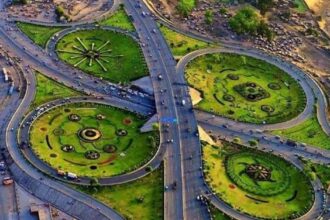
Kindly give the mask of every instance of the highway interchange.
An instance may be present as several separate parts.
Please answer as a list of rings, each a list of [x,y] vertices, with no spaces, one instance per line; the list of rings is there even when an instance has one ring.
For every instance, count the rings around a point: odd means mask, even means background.
[[[240,137],[243,143],[256,138],[260,139],[259,150],[270,151],[285,158],[301,168],[297,155],[309,159],[317,163],[330,164],[330,152],[314,148],[310,146],[293,148],[288,146],[275,137],[255,130],[269,130],[289,127],[302,121],[312,114],[314,107],[314,101],[317,96],[317,115],[320,123],[326,133],[330,135],[330,128],[326,114],[327,102],[323,93],[315,81],[292,65],[256,50],[228,45],[219,49],[208,49],[196,51],[189,54],[176,63],[167,44],[159,30],[153,16],[141,16],[142,11],[149,12],[150,10],[143,2],[124,0],[125,9],[133,18],[137,36],[130,32],[134,38],[138,37],[138,42],[147,44],[142,49],[149,69],[154,91],[154,97],[143,94],[135,94],[124,88],[103,81],[76,70],[57,60],[54,48],[57,39],[77,28],[94,28],[90,21],[86,21],[64,25],[70,26],[49,42],[46,52],[36,46],[20,32],[16,28],[13,21],[21,18],[0,19],[0,43],[8,52],[10,57],[19,57],[23,60],[15,65],[21,67],[27,86],[23,99],[17,95],[11,97],[10,103],[0,116],[4,123],[1,132],[1,138],[6,141],[6,151],[13,171],[26,173],[31,178],[48,188],[56,191],[60,194],[86,206],[90,213],[100,212],[98,219],[123,219],[120,214],[93,199],[71,189],[59,182],[48,178],[43,172],[56,177],[55,171],[42,162],[33,154],[29,148],[20,150],[20,142],[28,140],[29,126],[23,126],[27,122],[31,122],[38,110],[31,112],[21,121],[34,97],[36,83],[32,70],[36,69],[50,77],[70,87],[91,95],[87,100],[83,97],[69,100],[58,100],[45,104],[48,110],[52,107],[71,102],[81,102],[85,101],[105,103],[139,112],[146,115],[156,114],[161,124],[160,128],[161,136],[160,147],[154,158],[144,166],[137,170],[124,175],[99,180],[101,185],[112,185],[132,181],[142,177],[148,173],[144,168],[149,165],[156,169],[164,161],[164,185],[169,186],[175,183],[178,189],[165,191],[164,196],[164,219],[209,219],[210,217],[206,206],[196,199],[198,195],[202,194],[208,197],[215,206],[225,213],[237,219],[254,219],[233,209],[213,195],[210,190],[204,182],[202,170],[201,146],[197,131],[197,123],[222,139],[230,140],[234,137]],[[304,112],[291,121],[273,125],[250,125],[232,121],[206,113],[192,110],[192,103],[183,74],[185,65],[195,57],[208,53],[221,52],[225,51],[257,57],[278,66],[300,81],[305,93],[309,94]],[[302,219],[315,219],[323,213],[323,192],[315,190],[315,200],[313,208]],[[19,177],[14,175],[18,183],[28,190],[45,199],[45,195],[38,194]],[[73,208],[71,215],[76,216],[80,219],[90,219],[90,215]],[[55,201],[49,202],[63,211],[69,209]],[[178,123],[163,123],[162,119],[174,118]],[[112,11],[119,5],[119,1],[114,1]],[[321,187],[317,180],[313,185],[316,189]],[[82,179],[81,184],[87,184],[89,179]],[[18,140],[15,132],[21,127]],[[183,99],[187,102],[185,106],[180,105]],[[158,74],[162,74],[163,79],[159,81]],[[33,21],[33,23],[45,24],[43,22]],[[166,89],[165,95],[160,91]],[[0,17],[5,18],[3,12]],[[114,90],[108,89],[113,86]],[[108,28],[115,31],[119,30]]]

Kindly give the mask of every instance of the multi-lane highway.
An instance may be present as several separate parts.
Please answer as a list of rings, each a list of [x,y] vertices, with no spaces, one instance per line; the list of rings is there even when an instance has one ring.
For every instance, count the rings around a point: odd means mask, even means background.
[[[137,33],[126,33],[118,29],[106,26],[105,29],[122,32],[129,35],[145,45],[142,50],[148,66],[154,92],[154,97],[139,93],[133,93],[127,88],[123,88],[117,85],[108,83],[77,70],[59,61],[55,53],[55,44],[59,38],[79,28],[91,29],[95,27],[90,20],[68,24],[46,24],[57,26],[69,26],[51,39],[44,50],[36,46],[16,28],[12,20],[24,20],[23,18],[13,17],[0,20],[0,42],[10,55],[20,57],[22,61],[21,65],[24,69],[26,82],[26,91],[23,99],[17,95],[12,97],[9,104],[1,115],[3,121],[1,134],[6,143],[9,161],[16,181],[29,191],[44,200],[80,219],[121,219],[120,214],[87,196],[71,189],[39,172],[41,170],[48,175],[56,176],[56,172],[37,158],[29,148],[21,150],[19,144],[23,141],[27,143],[28,139],[29,126],[22,126],[27,122],[31,122],[38,110],[33,111],[27,115],[21,124],[22,117],[26,112],[33,99],[36,85],[31,69],[37,69],[52,78],[68,86],[98,98],[78,98],[66,100],[56,100],[50,103],[46,103],[47,109],[68,103],[85,101],[98,102],[132,110],[145,115],[150,115],[156,112],[160,126],[160,146],[158,151],[151,161],[146,164],[156,168],[164,160],[164,219],[210,219],[209,214],[205,205],[195,198],[201,194],[206,195],[216,207],[233,218],[240,219],[254,219],[233,209],[210,192],[203,179],[202,166],[201,147],[197,129],[197,120],[203,128],[220,138],[230,140],[234,137],[239,137],[243,143],[256,138],[260,140],[259,149],[277,154],[292,162],[296,166],[302,168],[297,157],[300,156],[311,160],[316,163],[330,164],[330,152],[323,150],[315,150],[312,146],[291,148],[276,137],[252,130],[269,130],[289,127],[299,123],[313,114],[315,97],[317,100],[317,115],[323,129],[330,135],[330,128],[326,112],[327,102],[322,91],[315,81],[294,66],[277,58],[253,49],[227,45],[220,48],[199,50],[189,54],[176,63],[166,42],[158,28],[150,10],[142,1],[124,0],[125,9],[132,18]],[[189,61],[205,53],[227,52],[247,55],[262,59],[279,67],[287,72],[301,84],[307,96],[307,103],[304,111],[297,117],[287,122],[273,125],[251,125],[232,121],[202,112],[194,112],[187,85],[184,78],[184,68]],[[100,179],[100,185],[112,185],[135,180],[144,176],[149,173],[142,167],[130,173],[115,177]],[[316,219],[323,210],[323,200],[321,187],[319,182],[315,181],[313,185],[315,189],[315,199],[313,208],[300,219]],[[50,192],[57,194],[55,199],[47,198]],[[114,6],[110,11],[115,9],[121,1],[114,1]],[[16,131],[21,125],[21,129],[17,140]],[[82,179],[81,184],[87,184],[89,179]],[[2,19],[7,13],[0,13]],[[44,22],[32,21],[38,25]],[[81,205],[85,210],[77,208]],[[25,161],[24,154],[29,162]],[[123,93],[131,95],[126,97]]]

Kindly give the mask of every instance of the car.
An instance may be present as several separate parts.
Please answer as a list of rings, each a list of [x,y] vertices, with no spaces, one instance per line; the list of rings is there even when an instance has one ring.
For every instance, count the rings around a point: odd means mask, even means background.
[[[177,189],[177,182],[175,180],[172,185],[172,189],[175,190]]]

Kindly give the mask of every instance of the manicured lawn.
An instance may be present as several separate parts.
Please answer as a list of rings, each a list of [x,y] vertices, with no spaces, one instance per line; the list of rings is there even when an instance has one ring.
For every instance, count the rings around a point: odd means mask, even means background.
[[[135,29],[132,23],[129,18],[124,9],[120,8],[119,10],[115,12],[112,16],[107,19],[100,22],[99,23],[100,25],[117,27],[122,29],[130,31],[134,31]]]
[[[62,30],[64,28],[58,27],[53,27],[43,26],[26,23],[21,22],[17,22],[17,25],[20,30],[25,34],[36,44],[44,48],[46,47],[46,44],[49,39],[56,33]]]
[[[304,0],[294,0],[294,4],[295,3],[297,7],[295,9],[298,11],[296,12],[302,13],[306,12],[308,9],[308,7]]]
[[[86,104],[72,104],[59,107],[48,112],[38,118],[32,126],[30,134],[30,140],[34,151],[40,158],[48,163],[54,168],[75,173],[79,176],[87,176],[100,177],[117,175],[138,168],[150,159],[154,154],[158,147],[158,136],[156,132],[140,133],[139,128],[145,123],[146,119],[141,116],[109,106],[85,103]]]
[[[88,73],[116,83],[121,82],[129,82],[131,81],[147,75],[148,73],[147,67],[140,46],[130,37],[124,34],[98,29],[93,30],[84,30],[71,33],[63,37],[58,43],[56,47],[60,59]]]
[[[300,124],[291,128],[283,130],[274,131],[272,132],[273,134],[282,136],[293,140],[317,147],[326,149],[330,150],[330,138],[322,129],[318,121],[316,116],[313,116]]]
[[[259,124],[262,123],[277,123],[289,120],[297,116],[304,110],[306,102],[305,94],[299,84],[287,74],[278,68],[261,60],[250,57],[232,54],[220,53],[222,54],[210,54],[203,56],[197,58],[188,64],[185,75],[189,85],[203,93],[202,94],[203,100],[196,105],[196,108],[229,118],[240,121]]]
[[[281,159],[272,155],[259,152],[249,151],[249,155],[244,155],[246,150],[234,148],[228,144],[221,147],[217,147],[209,145],[204,145],[203,150],[204,170],[207,182],[214,192],[223,200],[229,204],[234,208],[240,211],[259,218],[270,218],[275,219],[285,218],[292,216],[296,213],[302,214],[308,211],[313,201],[313,194],[311,190],[311,185],[306,177],[294,167]],[[274,168],[274,164],[278,167],[286,172],[289,178],[288,183],[284,190],[274,195],[267,196],[263,196],[248,192],[236,184],[235,180],[231,179],[227,173],[231,171],[226,170],[225,161],[229,156],[241,154],[240,161],[236,165],[235,169],[240,169],[239,177],[247,181],[248,184],[254,184],[254,187],[262,189],[268,184],[269,188],[272,182],[272,178],[276,179],[277,171],[274,172],[274,178],[271,170],[271,180],[260,180],[256,178],[257,174],[253,177],[248,177],[247,173],[248,165],[255,164],[261,165],[267,168]],[[257,158],[253,159],[253,153],[264,160],[272,160],[273,164],[265,164]],[[242,166],[246,166],[246,170],[241,170]],[[241,160],[245,157],[245,161]],[[277,184],[277,182],[272,183]]]
[[[37,72],[35,72],[37,83],[36,92],[34,100],[32,104],[31,103],[31,108],[35,108],[44,103],[49,102],[53,100],[63,98],[77,96],[81,96],[82,94],[53,80],[45,76],[41,73]]]
[[[153,172],[147,176],[133,182],[125,184],[115,186],[105,187],[98,187],[98,190],[96,192],[90,189],[79,187],[79,189],[88,194],[99,200],[109,206],[113,208],[120,213],[127,219],[142,220],[163,220],[163,174],[162,169],[158,169]]]
[[[174,56],[182,56],[192,51],[208,47],[209,45],[208,43],[192,38],[172,30],[165,26],[161,25],[160,29],[165,39],[170,47],[172,52]]]

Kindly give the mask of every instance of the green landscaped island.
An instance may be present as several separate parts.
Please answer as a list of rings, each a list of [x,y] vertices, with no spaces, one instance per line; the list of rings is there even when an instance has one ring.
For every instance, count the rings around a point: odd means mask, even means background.
[[[285,219],[290,217],[299,216],[307,212],[311,207],[313,203],[313,190],[309,180],[305,175],[292,165],[282,159],[272,155],[255,151],[251,151],[225,142],[221,147],[203,144],[203,152],[204,170],[206,181],[214,192],[223,200],[237,210],[258,218],[273,219]]]
[[[21,22],[17,22],[17,25],[20,30],[25,34],[36,44],[44,48],[45,48],[48,41],[54,34],[64,29],[62,28],[64,27],[51,27],[38,25],[27,23]]]
[[[52,101],[56,99],[61,99],[69,97],[79,96],[83,96],[84,94],[74,90],[74,89],[70,88],[51,79],[41,73],[36,71],[35,73],[36,81],[36,91],[35,95],[34,100],[31,104],[31,108],[35,108],[39,106],[44,103]]]
[[[316,115],[314,115],[314,116],[307,119],[303,122],[302,123],[287,129],[272,131],[272,134],[277,135],[294,140],[295,141],[307,144],[312,146],[329,150],[330,148],[330,138],[323,130],[317,119]]]
[[[75,173],[79,176],[100,177],[107,177],[121,174],[136,169],[146,163],[154,154],[158,147],[158,133],[154,132],[144,133],[140,133],[140,128],[147,120],[143,117],[123,110],[108,106],[89,103],[82,104],[72,104],[58,107],[40,116],[33,124],[30,133],[30,140],[33,150],[39,158],[52,166],[53,168]]]
[[[80,187],[76,187],[80,190],[92,196],[122,214],[126,219],[143,220],[163,220],[163,212],[164,190],[163,184],[164,184],[162,167],[158,168],[160,169],[155,170],[151,173],[146,176],[139,179],[135,181],[119,185],[113,186]]]
[[[185,55],[186,54],[195,50],[202,49],[207,47],[211,45],[210,44],[206,42],[196,39],[190,37],[183,34],[177,32],[163,25],[160,25],[160,29],[164,37],[172,52],[175,57],[180,57]]]
[[[306,97],[302,88],[293,78],[283,71],[275,66],[251,57],[240,55],[223,53],[219,54],[210,54],[199,57],[189,63],[187,66],[185,75],[189,85],[201,92],[202,101],[195,106],[199,109],[239,121],[259,124],[264,123],[277,123],[286,121],[297,116],[304,110],[306,103]]]
[[[92,30],[83,30],[70,33],[61,38],[55,47],[58,55],[61,60],[85,72],[112,82],[118,83],[119,82],[126,83],[147,75],[148,73],[147,67],[140,47],[136,41],[131,37],[124,34],[106,30],[98,29]]]

